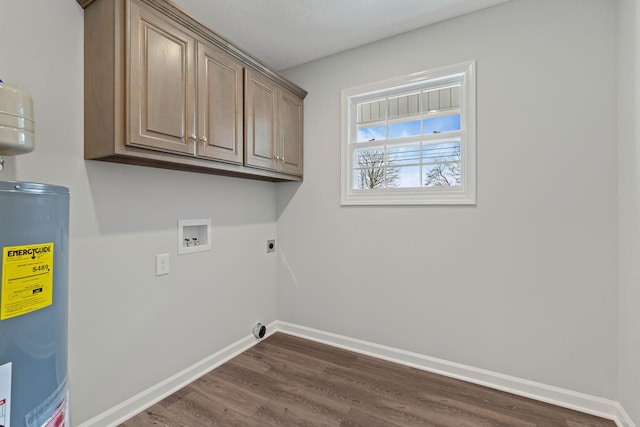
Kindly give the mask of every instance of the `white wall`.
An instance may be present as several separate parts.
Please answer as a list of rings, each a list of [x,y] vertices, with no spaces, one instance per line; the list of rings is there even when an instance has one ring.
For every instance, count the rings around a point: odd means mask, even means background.
[[[287,70],[286,75],[310,91],[305,101],[305,182],[278,187],[278,314],[283,320],[615,400],[617,393],[617,301],[616,42],[616,3],[605,0],[514,0],[507,3]],[[474,207],[340,207],[340,89],[465,61],[477,59],[478,204]]]
[[[0,19],[0,78],[31,93],[35,101],[37,137],[35,152],[16,158],[11,173],[0,178],[51,183],[70,187],[71,196],[70,243],[70,368],[72,425],[77,425],[125,400],[249,334],[255,321],[272,322],[276,317],[276,256],[266,254],[266,241],[276,235],[275,184],[206,175],[104,163],[83,160],[83,11],[74,0],[8,0],[1,3]],[[177,256],[177,219],[212,218],[214,249],[210,252]],[[158,252],[171,255],[171,275],[155,278],[155,256]]]
[[[619,100],[618,105],[619,195],[619,323],[619,398],[624,408],[639,425],[640,423],[640,328],[640,230],[640,136],[637,121],[640,108],[640,0],[620,0],[619,5],[619,33],[618,88]]]

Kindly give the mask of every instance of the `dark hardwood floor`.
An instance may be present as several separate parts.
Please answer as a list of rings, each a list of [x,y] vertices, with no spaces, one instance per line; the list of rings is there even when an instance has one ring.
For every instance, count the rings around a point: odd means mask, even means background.
[[[219,426],[361,426],[365,427],[390,426],[520,426],[615,427],[614,422],[477,385],[388,362],[283,334],[277,333],[124,423],[121,427],[165,426],[178,427]]]

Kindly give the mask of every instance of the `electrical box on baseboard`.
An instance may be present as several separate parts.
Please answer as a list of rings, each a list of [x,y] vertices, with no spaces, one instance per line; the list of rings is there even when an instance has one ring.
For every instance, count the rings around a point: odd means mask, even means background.
[[[198,220],[178,220],[178,255],[211,250],[211,220],[207,219],[202,219]]]

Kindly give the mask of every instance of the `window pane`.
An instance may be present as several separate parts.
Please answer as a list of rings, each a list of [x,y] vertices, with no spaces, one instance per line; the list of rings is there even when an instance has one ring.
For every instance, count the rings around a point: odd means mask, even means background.
[[[385,166],[385,161],[384,150],[382,147],[375,149],[362,149],[354,150],[354,168],[380,168]]]
[[[409,166],[411,167],[406,167],[390,168],[393,169],[387,172],[387,182],[390,183],[390,182],[394,184],[393,187],[402,188],[412,188],[421,187],[420,178],[420,166]]]
[[[381,126],[359,127],[358,129],[357,142],[365,142],[375,140],[382,140],[386,139],[386,126],[383,125]]]
[[[419,144],[410,144],[412,145],[392,146],[387,147],[387,166],[395,166],[420,165],[420,148]]]
[[[363,123],[381,120],[386,117],[386,109],[385,111],[386,100],[383,99],[362,103],[357,104],[357,123]]]
[[[460,141],[451,141],[442,143],[424,145],[422,149],[422,160],[423,164],[429,164],[438,162],[449,162],[453,161],[460,162]]]
[[[442,163],[438,163],[423,167],[423,185],[426,187],[461,186],[460,162]]]
[[[423,93],[422,101],[423,105],[423,111],[443,111],[452,108],[456,108],[460,106],[461,90],[461,85],[452,86],[452,87],[427,91]]]
[[[389,138],[395,138],[411,136],[420,135],[421,132],[420,121],[418,118],[418,120],[408,121],[390,124],[388,130]]]
[[[456,114],[454,115],[450,115],[424,119],[423,122],[423,132],[424,134],[445,132],[448,131],[460,130],[460,114]]]
[[[388,98],[388,117],[393,118],[418,114],[420,113],[420,92],[415,92],[413,93],[405,94],[398,96]]]
[[[353,189],[363,189],[382,188],[383,179],[371,179],[371,177],[366,170],[354,169],[353,174]]]
[[[381,167],[372,167],[366,168],[360,168],[354,169],[354,189],[372,189],[385,188],[385,168]]]

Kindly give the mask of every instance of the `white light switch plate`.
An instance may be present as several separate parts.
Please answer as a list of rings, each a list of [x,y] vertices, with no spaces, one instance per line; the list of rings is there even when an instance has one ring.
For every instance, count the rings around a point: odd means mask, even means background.
[[[156,276],[165,275],[170,273],[169,254],[160,254],[156,255]]]

